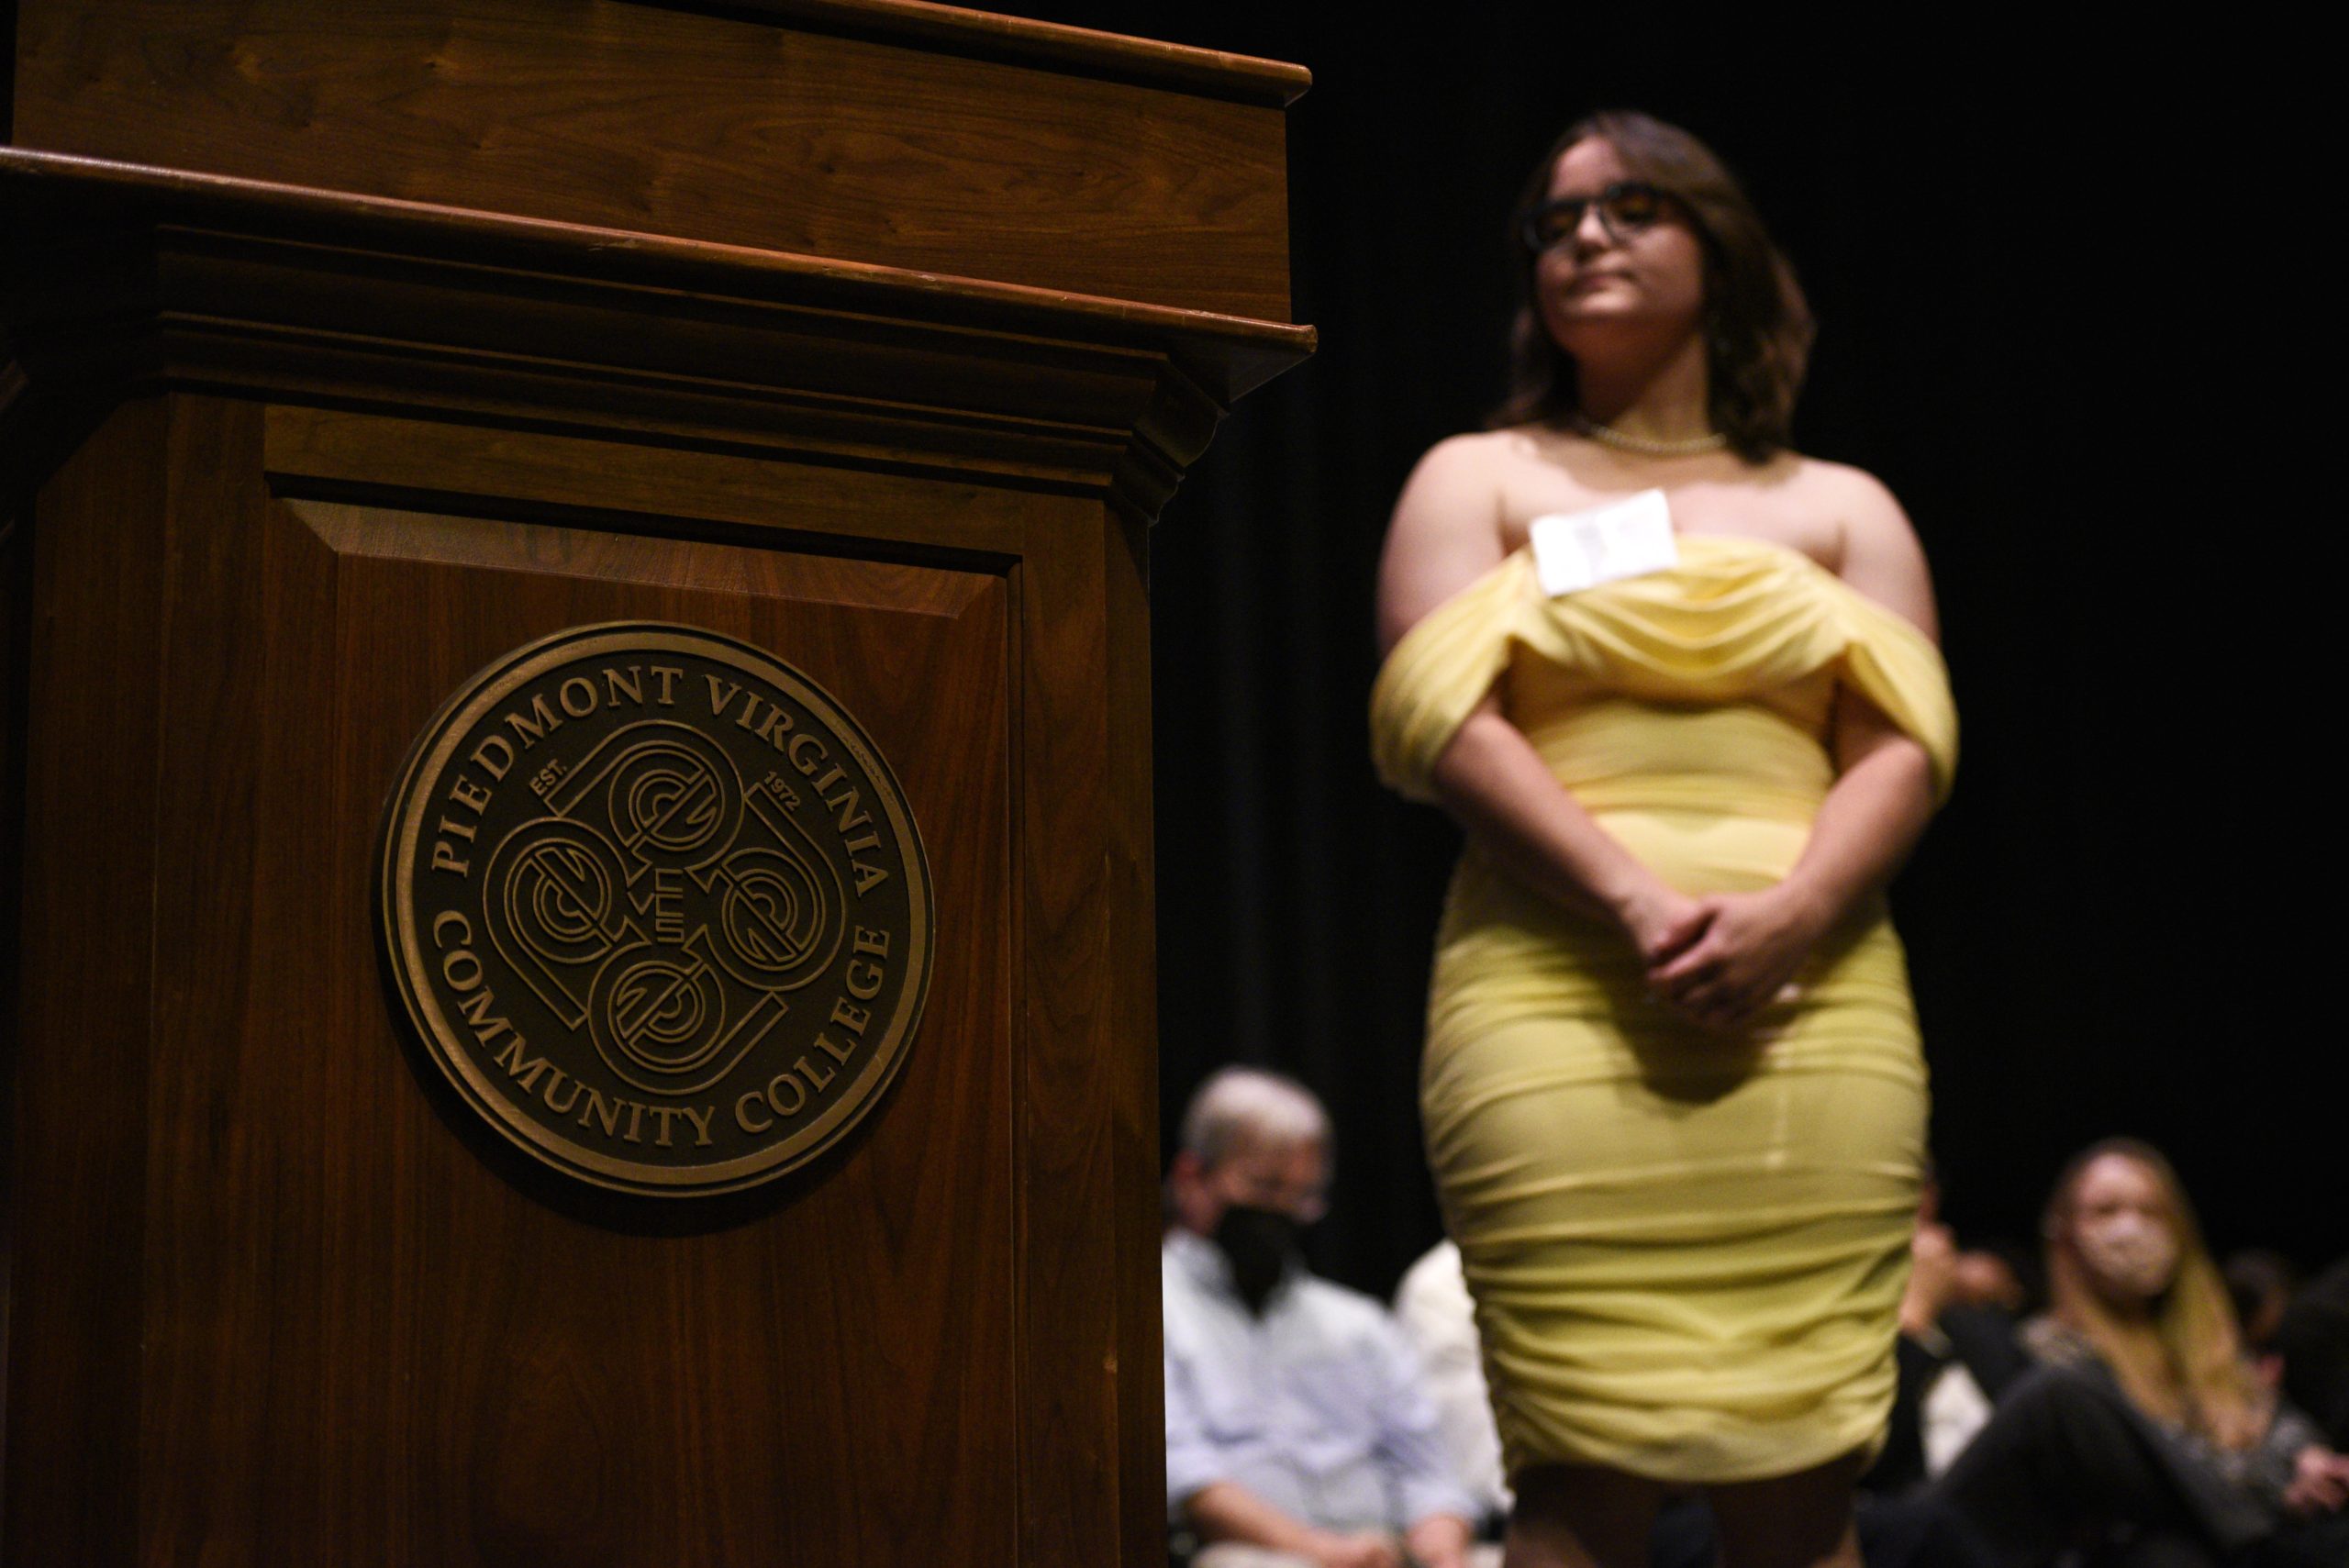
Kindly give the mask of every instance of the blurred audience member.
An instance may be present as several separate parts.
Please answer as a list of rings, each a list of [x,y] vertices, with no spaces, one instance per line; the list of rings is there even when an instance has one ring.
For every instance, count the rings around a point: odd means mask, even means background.
[[[2008,1244],[2001,1243],[1959,1251],[1954,1262],[1954,1301],[1969,1307],[1991,1308],[2018,1318],[2036,1307],[2035,1293],[2027,1273]]]
[[[2282,1385],[2287,1397],[2318,1422],[2335,1449],[2349,1449],[2349,1259],[2344,1259],[2323,1273],[2298,1295],[2282,1314],[2273,1344],[2283,1363]]]
[[[1446,1239],[1429,1251],[1406,1273],[1395,1296],[1395,1320],[1417,1353],[1437,1416],[1440,1434],[1452,1472],[1463,1484],[1489,1525],[1505,1519],[1511,1499],[1503,1475],[1500,1448],[1484,1373],[1481,1348],[1458,1245]]]
[[[2226,1259],[2221,1273],[2245,1347],[2267,1386],[2277,1386],[2282,1363],[2272,1343],[2286,1310],[2300,1283],[2297,1267],[2288,1259],[2271,1251],[2254,1249],[2238,1251]]]
[[[1163,1249],[1168,1484],[1172,1521],[1200,1538],[1197,1568],[1460,1568],[1468,1563],[1475,1505],[1450,1473],[1416,1360],[1383,1308],[1374,1300],[1311,1275],[1303,1265],[1297,1236],[1323,1213],[1331,1136],[1325,1110],[1299,1084],[1270,1073],[1230,1068],[1209,1079],[1188,1107],[1169,1182],[1174,1221]]]
[[[1938,1188],[1929,1182],[1912,1241],[1910,1279],[1900,1307],[1897,1392],[1885,1447],[1861,1484],[1865,1489],[1884,1497],[1909,1496],[1943,1472],[1989,1418],[1994,1399],[2029,1368],[2029,1359],[2016,1340],[2016,1323],[2009,1308],[1971,1300],[1965,1288],[1965,1260],[1948,1228],[1938,1220]]]
[[[2349,1462],[2325,1446],[2306,1417],[2279,1405],[2245,1362],[2229,1299],[2173,1170],[2155,1150],[2117,1139],[2086,1150],[2058,1179],[2044,1221],[2051,1309],[2026,1327],[2023,1340],[2040,1365],[2018,1382],[1943,1481],[1938,1493],[1967,1518],[2003,1564],[2037,1565],[2085,1546],[2094,1565],[2181,1568],[2250,1562],[2338,1567],[2349,1559]]]

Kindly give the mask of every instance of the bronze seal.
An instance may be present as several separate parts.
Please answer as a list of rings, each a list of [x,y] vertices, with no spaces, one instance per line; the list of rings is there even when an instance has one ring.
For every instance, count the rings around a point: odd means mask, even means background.
[[[380,919],[394,987],[428,1054],[464,1101],[508,1140],[557,1170],[605,1187],[664,1196],[711,1194],[752,1186],[812,1160],[870,1110],[899,1067],[923,1005],[932,956],[930,884],[921,845],[898,784],[871,741],[829,694],[777,659],[738,640],[679,625],[624,621],[572,628],[515,650],[473,677],[417,740],[387,806],[381,858]]]

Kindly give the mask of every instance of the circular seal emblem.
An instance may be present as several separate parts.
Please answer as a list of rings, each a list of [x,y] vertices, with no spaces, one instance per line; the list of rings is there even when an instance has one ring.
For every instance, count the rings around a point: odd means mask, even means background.
[[[897,784],[871,741],[829,694],[777,659],[729,638],[678,625],[625,621],[572,628],[518,649],[481,672],[451,699],[417,741],[387,806],[381,861],[381,923],[394,987],[427,1052],[462,1098],[505,1138],[557,1170],[605,1187],[664,1196],[714,1194],[754,1185],[812,1160],[868,1113],[899,1067],[925,997],[932,955],[930,882],[917,830]]]

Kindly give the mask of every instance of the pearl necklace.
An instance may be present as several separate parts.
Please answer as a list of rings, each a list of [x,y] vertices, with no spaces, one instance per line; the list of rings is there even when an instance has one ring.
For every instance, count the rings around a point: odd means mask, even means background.
[[[1570,426],[1576,433],[1615,450],[1653,457],[1670,457],[1692,455],[1722,449],[1729,443],[1726,434],[1716,431],[1698,437],[1672,440],[1656,439],[1626,433],[1593,420],[1576,410],[1569,416]]]

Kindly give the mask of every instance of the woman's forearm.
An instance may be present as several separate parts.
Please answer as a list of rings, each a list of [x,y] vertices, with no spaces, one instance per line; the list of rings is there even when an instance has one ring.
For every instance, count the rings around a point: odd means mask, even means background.
[[[1469,717],[1433,768],[1432,783],[1448,810],[1497,868],[1534,891],[1565,906],[1627,924],[1635,907],[1662,887],[1657,879],[1594,820],[1562,785],[1524,735],[1489,702]]]
[[[1833,738],[1837,770],[1795,866],[1778,883],[1754,892],[1711,894],[1697,901],[1705,925],[1700,935],[1665,962],[1650,965],[1649,980],[1661,995],[1698,1022],[1724,1029],[1743,1029],[1759,1009],[1782,997],[1817,942],[1885,886],[1915,842],[1934,804],[1930,766],[1923,748],[1856,703],[1838,717]]]
[[[1922,745],[1887,728],[1876,734],[1843,767],[1821,804],[1802,854],[1786,880],[1785,890],[1808,905],[1819,930],[1832,929],[1887,885],[1920,837],[1934,807],[1931,766]]]
[[[1234,1482],[1215,1482],[1195,1493],[1184,1502],[1183,1507],[1199,1534],[1209,1541],[1234,1541],[1302,1554],[1313,1552],[1320,1543],[1320,1532],[1262,1499]]]

